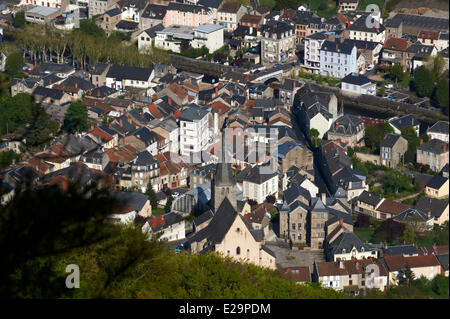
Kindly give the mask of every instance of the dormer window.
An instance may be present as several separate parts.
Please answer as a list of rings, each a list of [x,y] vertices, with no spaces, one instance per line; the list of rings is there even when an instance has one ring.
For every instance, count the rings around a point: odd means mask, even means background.
[[[344,247],[342,250],[343,255],[344,254],[346,253],[346,249]]]

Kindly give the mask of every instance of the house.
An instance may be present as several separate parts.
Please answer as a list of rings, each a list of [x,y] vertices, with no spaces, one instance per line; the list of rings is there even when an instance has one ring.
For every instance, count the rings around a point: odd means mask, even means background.
[[[374,213],[373,217],[374,217],[380,220],[384,220],[392,218],[397,215],[408,209],[414,208],[413,207],[413,206],[399,202],[387,199],[384,199],[380,205],[378,207]]]
[[[327,132],[327,139],[331,141],[336,141],[339,143],[344,143],[351,147],[360,146],[364,144],[364,140],[365,128],[364,122],[359,118],[353,115],[347,114],[337,119]]]
[[[11,84],[11,96],[15,96],[17,94],[22,93],[26,93],[31,95],[35,88],[43,84],[43,82],[41,79],[33,78],[29,77],[31,78],[16,78],[12,79]]]
[[[285,106],[288,111],[290,111],[291,107],[293,106],[294,100],[295,95],[300,88],[303,84],[301,81],[293,79],[285,78],[285,79],[282,85],[280,86],[279,91],[279,97]]]
[[[113,7],[112,9],[108,10],[103,13],[101,22],[100,23],[100,27],[108,33],[115,31],[115,29],[116,25],[120,22],[122,18],[122,14],[121,10],[117,7]]]
[[[130,162],[131,172],[131,186],[140,189],[144,193],[148,190],[148,186],[150,185],[156,193],[160,190],[160,181],[159,177],[160,173],[160,167],[159,163],[151,153],[147,151],[143,151],[138,153],[137,153],[135,158]]]
[[[178,214],[172,212],[153,218],[149,218],[146,222],[142,228],[143,232],[148,234],[149,238],[150,238],[156,234],[159,234],[158,240],[167,241],[169,242],[174,241],[185,239],[185,220]]]
[[[250,223],[253,229],[258,230],[263,230],[264,236],[268,235],[269,230],[269,226],[271,219],[271,212],[270,207],[274,209],[273,205],[265,205],[269,203],[265,203],[261,204],[252,206],[250,211],[242,214],[244,218]]]
[[[147,4],[147,1],[143,0],[122,0],[120,3],[121,8],[122,12],[122,19],[126,21],[132,21],[139,24],[141,15]]]
[[[430,140],[437,139],[438,139],[447,143],[449,143],[449,122],[447,121],[439,121],[427,129],[427,136],[428,134]]]
[[[106,75],[109,70],[111,66],[111,64],[98,62],[94,67],[94,69],[91,75],[91,80],[92,84],[98,87],[99,86],[106,86]]]
[[[112,194],[114,199],[118,201],[118,203],[111,214],[108,216],[108,220],[110,220],[114,223],[125,224],[129,224],[133,223],[137,215],[146,218],[151,216],[151,212],[152,208],[148,196],[137,192],[123,192],[119,191]]]
[[[112,65],[109,69],[106,74],[106,86],[122,91],[130,88],[145,89],[150,88],[150,83],[154,76],[154,70],[151,68],[145,68],[124,66]]]
[[[390,168],[396,168],[399,163],[403,163],[404,159],[404,155],[407,150],[408,146],[408,142],[406,139],[399,135],[388,133],[380,144],[380,160],[381,164]]]
[[[209,52],[213,52],[221,48],[224,44],[224,29],[222,26],[213,24],[201,24],[193,29],[194,35],[194,39],[191,43],[192,48],[200,48],[204,46],[208,48]]]
[[[302,68],[307,71],[318,74],[320,70],[320,49],[324,41],[327,40],[335,41],[335,39],[338,35],[333,32],[324,32],[326,31],[312,34],[306,37],[302,36],[301,40],[304,44],[304,62]],[[297,41],[299,41],[298,34],[297,35]]]
[[[394,133],[400,135],[402,130],[408,126],[412,126],[416,133],[418,137],[420,133],[420,123],[413,115],[409,114],[401,117],[395,117],[389,120],[389,122],[390,126],[394,129]]]
[[[94,16],[101,15],[105,13],[107,11],[117,6],[118,0],[89,0],[89,11],[88,9],[89,14],[89,18],[91,18]]]
[[[206,108],[202,108],[194,104],[191,105],[191,106],[184,108],[179,118],[180,132],[180,154],[188,156],[192,154],[197,154],[206,148],[211,142],[210,140],[211,136],[209,126],[210,111]]]
[[[436,175],[426,184],[425,191],[425,195],[429,197],[436,198],[441,199],[439,198],[444,198],[449,196],[449,179],[441,176],[440,175]]]
[[[414,43],[406,49],[407,55],[407,71],[413,73],[419,67],[424,64],[429,57],[437,54],[437,48],[433,45],[424,45],[418,41]]]
[[[65,105],[71,102],[72,100],[71,96],[65,92],[61,90],[53,89],[40,86],[37,86],[34,90],[32,94],[32,95],[38,103],[58,105],[60,106]]]
[[[433,171],[438,172],[449,162],[449,152],[448,148],[449,144],[439,139],[433,139],[426,143],[421,140],[416,152],[417,157],[416,158],[417,163],[424,165],[428,165]]]
[[[30,76],[33,77],[42,77],[47,76],[51,74],[59,78],[66,78],[75,73],[75,68],[64,63],[60,64],[51,62],[46,62],[36,67],[30,72]],[[53,81],[54,84],[57,81]],[[52,85],[52,82],[48,83]],[[44,84],[45,86],[48,84]]]
[[[299,188],[291,188],[290,191],[287,191],[288,195],[285,195],[285,199],[280,210],[279,225],[280,238],[289,239],[292,243],[307,244],[307,233],[308,235],[307,221],[309,214],[308,210],[309,200],[305,203],[305,195],[310,195],[303,188],[297,187]],[[304,198],[297,199],[293,201],[288,205],[288,201],[294,191],[304,192],[305,194],[299,196]]]
[[[278,198],[278,174],[269,167],[256,166],[249,170],[246,175],[243,179],[243,195],[245,198],[254,200],[258,203],[263,203],[268,195],[272,195]]]
[[[338,227],[327,236],[326,244],[324,246],[326,252],[327,260],[334,261],[345,260],[374,258],[378,258],[376,249],[370,245],[362,242],[353,232]]]
[[[263,23],[264,19],[264,17],[259,15],[244,14],[241,18],[239,22],[239,24],[246,27],[258,29]]]
[[[157,126],[152,129],[154,132],[164,137],[169,143],[168,147],[168,151],[174,153],[179,153],[179,128],[175,118],[171,117],[167,117],[157,124]]]
[[[384,260],[387,267],[386,267],[389,273],[389,284],[395,285],[398,284],[398,276],[404,273],[404,272],[408,265],[417,279],[423,276],[429,280],[431,280],[437,275],[441,273],[441,265],[435,255],[431,254],[427,255],[414,256],[406,257],[402,255],[384,256]]]
[[[371,216],[376,217],[377,214],[376,211],[381,204],[383,203],[384,199],[377,195],[373,193],[367,191],[363,191],[355,200],[356,204],[356,208],[358,212]]]
[[[449,275],[449,255],[448,253],[446,254],[436,254],[436,257],[441,265],[441,275],[448,277]]]
[[[202,6],[176,2],[170,2],[167,7],[167,10],[163,22],[164,27],[167,27],[171,25],[178,25],[195,27],[202,24],[214,24],[214,17],[213,10],[210,8]]]
[[[138,36],[138,48],[140,52],[146,52],[146,50],[150,50],[152,45],[154,42],[156,38],[157,34],[158,31],[162,31],[165,27],[161,24],[157,24],[141,32]]]
[[[167,5],[158,4],[154,3],[148,3],[141,15],[139,23],[139,29],[141,30],[145,30],[149,28],[151,28],[159,24],[163,25],[163,21],[166,14],[167,9]]]
[[[346,37],[350,39],[357,40],[371,41],[373,42],[384,43],[386,36],[386,30],[384,26],[380,22],[379,18],[373,16],[370,22],[371,15],[363,14],[349,26],[346,30]]]
[[[237,3],[227,1],[223,1],[217,11],[217,23],[223,26],[226,32],[233,32],[237,28],[240,21],[242,17],[246,12],[246,7],[242,6]]]
[[[354,44],[357,48],[357,52],[358,56],[364,60],[364,64],[359,66],[358,71],[359,73],[371,65],[373,66],[378,64],[380,60],[380,54],[383,48],[383,44],[378,42],[371,41],[355,40],[345,39],[346,42]]]
[[[447,48],[445,47],[441,47],[440,42],[440,36],[441,32],[440,31],[432,30],[420,30],[418,34],[417,35],[417,40],[421,43],[425,45],[433,45],[436,47],[437,51],[442,51],[440,50]],[[447,38],[448,40],[448,36],[447,34]],[[448,48],[448,44],[447,42],[447,46]]]
[[[346,292],[354,295],[360,293],[360,290],[376,288],[382,291],[386,291],[388,284],[388,272],[382,263],[376,262],[372,259],[365,259],[361,260],[351,260],[331,262],[314,262],[313,281],[318,282],[324,287],[327,287]]]
[[[193,169],[189,172],[188,183],[190,189],[193,189],[210,181],[211,181],[216,170],[216,165],[214,163],[203,166],[200,166],[194,169]]]
[[[173,189],[186,186],[188,174],[187,173],[187,165],[179,155],[167,152],[160,154],[158,154],[154,157],[158,160],[160,168],[160,183],[162,189],[169,188]]]
[[[295,37],[295,31],[294,27],[285,22],[276,21],[272,21],[262,26],[261,33],[261,56],[262,64],[265,65],[273,63],[282,63],[295,55],[296,42]]]
[[[63,12],[60,8],[43,6],[34,6],[29,9],[25,11],[25,20],[30,23],[48,24],[52,23],[53,20]]]
[[[419,232],[423,232],[427,230],[432,230],[434,223],[434,217],[431,216],[431,212],[424,213],[416,209],[410,208],[392,217],[394,221],[408,225],[415,231]]]
[[[319,73],[323,76],[330,76],[336,78],[342,78],[351,73],[355,73],[358,71],[357,64],[357,47],[353,43],[345,42],[336,42],[327,40],[322,43],[320,50],[320,68]]]
[[[423,196],[419,200],[416,204],[415,209],[427,215],[430,211],[430,215],[434,217],[434,224],[441,225],[445,222],[449,220],[449,204],[445,201],[434,198],[431,198]]]
[[[347,11],[354,11],[357,9],[359,2],[359,0],[339,0],[338,3],[338,12]]]
[[[403,70],[406,71],[407,69],[407,51],[408,47],[412,44],[408,38],[394,37],[389,37],[384,44],[383,49],[382,57],[380,62],[384,65],[389,66],[399,64],[403,66]]]
[[[303,43],[305,37],[311,35],[311,31],[309,30],[308,29],[311,24],[314,24],[314,22],[319,23],[321,22],[321,19],[311,11],[297,11],[292,20],[295,24],[296,38],[296,43],[299,44]]]
[[[249,223],[239,214],[236,211],[228,199],[229,198],[225,198],[212,218],[208,225],[188,238],[184,245],[189,250],[193,253],[200,253],[210,251],[215,251],[231,258],[255,264],[259,266],[276,269],[275,258],[275,254],[263,244],[261,231],[252,229]]]
[[[313,155],[311,151],[304,145],[291,141],[287,141],[282,144],[278,145],[278,161],[281,173],[285,174],[290,167],[294,165],[299,168],[309,169],[313,168]]]
[[[347,94],[354,95],[359,95],[363,94],[372,95],[376,95],[376,83],[374,83],[365,76],[358,73],[350,73],[342,79],[341,84],[341,88],[342,92]]]

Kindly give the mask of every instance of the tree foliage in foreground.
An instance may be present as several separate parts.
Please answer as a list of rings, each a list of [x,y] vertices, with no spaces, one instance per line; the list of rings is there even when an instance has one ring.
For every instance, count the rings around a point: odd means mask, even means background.
[[[140,229],[133,226],[126,227],[116,226],[103,221],[117,203],[107,192],[93,187],[82,191],[71,185],[66,192],[54,186],[33,190],[28,188],[23,192],[18,192],[13,200],[0,210],[0,247],[2,254],[0,261],[0,296],[11,298],[345,298],[343,293],[320,287],[316,284],[299,285],[292,281],[282,279],[279,273],[250,264],[242,264],[230,259],[225,259],[213,253],[205,255],[190,256],[186,254],[176,254],[162,242],[148,241]],[[68,289],[64,286],[67,274],[65,270],[68,264],[77,264],[80,269],[80,289]]]

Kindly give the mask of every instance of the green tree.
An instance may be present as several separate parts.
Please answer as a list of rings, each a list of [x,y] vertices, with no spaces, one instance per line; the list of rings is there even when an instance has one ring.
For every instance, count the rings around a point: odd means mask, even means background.
[[[442,275],[436,275],[432,281],[431,285],[433,292],[440,296],[441,296],[448,299],[449,295],[449,278]]]
[[[164,210],[167,213],[169,213],[171,210],[173,199],[172,195],[169,195],[167,199],[167,201],[165,205]]]
[[[445,78],[441,78],[438,82],[433,92],[431,100],[434,106],[441,108],[443,112],[447,115],[449,114],[449,83],[447,79]]]
[[[1,75],[0,73],[0,103],[4,101],[10,96],[9,91],[9,80],[7,75],[2,73]]]
[[[65,115],[65,126],[67,131],[71,133],[87,131],[89,127],[88,122],[88,112],[86,106],[82,102],[78,101],[79,102],[72,103],[69,107]]]
[[[80,26],[78,30],[84,34],[96,37],[104,37],[105,33],[103,29],[98,26],[93,19],[83,19],[81,20],[80,21]]]
[[[261,7],[267,7],[271,9],[275,8],[276,2],[275,0],[260,0],[259,3]]]
[[[46,112],[44,108],[38,104],[34,103],[31,105],[31,109],[27,127],[26,127],[24,135],[25,136],[27,145],[35,146],[39,146],[46,143],[50,142],[52,138],[56,135],[59,129],[59,124],[53,120],[51,118]]]
[[[14,16],[14,18],[13,23],[14,27],[19,28],[23,27],[26,23],[25,17],[25,13],[22,9],[21,11],[18,11]]]
[[[378,91],[378,94],[382,96],[384,96],[386,92],[386,90],[384,86],[381,86]]]
[[[308,136],[311,140],[312,144],[314,147],[318,147],[320,144],[320,139],[318,138],[320,134],[318,130],[314,128],[311,128],[308,134]]]
[[[420,144],[420,140],[415,130],[412,126],[406,126],[408,127],[404,127],[401,131],[401,136],[405,138],[408,142],[408,146],[407,151],[404,156],[404,162],[406,163],[410,162],[411,163],[415,163],[415,159],[417,148]]]
[[[152,210],[156,209],[158,206],[158,199],[154,190],[150,181],[147,186],[147,189],[146,193],[149,197],[150,203],[152,207]]]
[[[401,191],[407,189],[411,186],[412,178],[396,170],[390,170],[385,173],[385,174],[383,178],[383,183],[384,183],[383,187],[387,189],[391,189],[393,191],[397,194]]]
[[[421,97],[430,97],[433,91],[434,85],[434,78],[435,80],[433,73],[427,68],[423,65],[416,70],[414,77],[414,79],[412,82],[412,87],[414,91],[416,91],[417,95]]]
[[[400,64],[396,64],[392,66],[391,65],[388,69],[388,72],[389,78],[397,83],[398,81],[402,80],[404,75],[403,66]]]
[[[365,133],[364,139],[365,143],[366,146],[371,149],[371,153],[379,154],[379,150],[380,144],[381,142],[388,133],[393,133],[393,129],[392,128],[387,121],[383,123],[379,123],[370,125],[366,128]]]
[[[10,97],[0,103],[0,134],[11,133],[20,130],[19,134],[24,132],[29,119],[30,113],[31,111],[32,99],[30,95],[25,93],[20,93],[12,97]]]
[[[416,238],[416,234],[414,230],[410,225],[406,225],[402,235],[402,240],[407,243],[411,243],[409,244],[415,243]]]
[[[446,68],[446,63],[442,55],[438,54],[437,55],[431,56],[431,55],[426,59],[425,64],[426,68],[433,74],[435,79],[439,80],[445,72]]]
[[[8,55],[6,60],[6,64],[5,65],[6,71],[11,77],[21,72],[24,64],[25,62],[23,57],[24,56],[17,52],[15,52]]]
[[[404,270],[400,271],[398,275],[398,279],[399,285],[404,285],[409,286],[413,283],[415,276],[411,269],[409,265],[407,264]]]
[[[15,161],[19,161],[20,159],[20,155],[11,150],[7,151],[0,152],[0,170],[5,168],[9,166]]]

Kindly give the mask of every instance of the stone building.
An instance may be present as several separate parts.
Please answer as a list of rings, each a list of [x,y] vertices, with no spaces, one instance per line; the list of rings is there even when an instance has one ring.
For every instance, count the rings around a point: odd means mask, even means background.
[[[263,65],[283,62],[295,55],[295,49],[296,45],[295,36],[295,28],[287,23],[283,22],[274,21],[262,26],[261,35],[261,49],[262,63]]]

